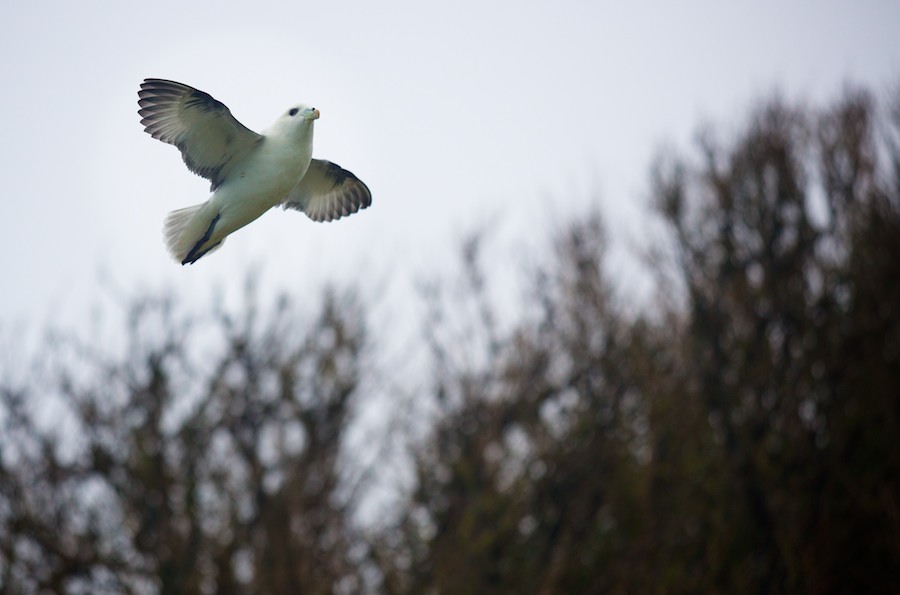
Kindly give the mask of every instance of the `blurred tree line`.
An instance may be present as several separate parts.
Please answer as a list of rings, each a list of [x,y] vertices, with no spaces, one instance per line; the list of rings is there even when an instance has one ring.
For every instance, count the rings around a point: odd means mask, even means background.
[[[665,153],[652,169],[648,259],[659,292],[645,308],[625,300],[605,266],[605,232],[596,212],[565,224],[528,280],[529,295],[508,325],[491,295],[491,269],[483,265],[478,235],[463,245],[463,276],[430,286],[420,348],[430,352],[429,385],[408,390],[434,410],[433,424],[408,439],[414,480],[388,514],[364,527],[353,514],[368,492],[348,480],[347,434],[365,394],[370,352],[380,341],[369,333],[363,302],[352,292],[325,291],[312,321],[287,297],[264,311],[251,299],[238,317],[220,309],[204,321],[179,310],[163,296],[132,303],[122,350],[110,356],[83,338],[56,342],[41,381],[0,380],[0,590],[9,593],[791,593],[900,592],[900,226],[900,93],[880,105],[865,89],[850,89],[823,110],[772,99],[753,110],[740,130],[725,141],[706,131],[692,151]]]

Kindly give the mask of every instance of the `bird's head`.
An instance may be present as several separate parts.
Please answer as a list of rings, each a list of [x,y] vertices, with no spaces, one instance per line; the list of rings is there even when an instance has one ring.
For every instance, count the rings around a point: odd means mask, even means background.
[[[296,119],[310,121],[320,118],[320,112],[318,109],[301,104],[299,104],[290,108],[285,114],[284,117],[288,119]]]
[[[271,133],[277,131],[281,134],[293,136],[295,134],[311,130],[314,121],[320,117],[320,113],[318,109],[303,104],[299,104],[290,108],[281,115],[273,124],[267,132]]]

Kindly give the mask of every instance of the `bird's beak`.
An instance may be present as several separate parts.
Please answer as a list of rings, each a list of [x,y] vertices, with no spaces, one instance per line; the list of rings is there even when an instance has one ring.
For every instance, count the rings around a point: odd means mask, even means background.
[[[314,119],[319,119],[320,117],[320,111],[319,109],[315,109],[314,112]]]

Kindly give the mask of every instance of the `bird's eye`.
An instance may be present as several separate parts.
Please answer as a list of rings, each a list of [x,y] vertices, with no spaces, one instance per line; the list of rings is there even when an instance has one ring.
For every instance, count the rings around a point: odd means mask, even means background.
[[[289,115],[291,116],[295,116],[298,112],[298,108],[291,108],[289,111]]]

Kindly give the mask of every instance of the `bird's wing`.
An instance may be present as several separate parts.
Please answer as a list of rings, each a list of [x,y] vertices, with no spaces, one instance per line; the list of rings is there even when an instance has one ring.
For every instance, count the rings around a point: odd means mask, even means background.
[[[349,215],[371,205],[371,194],[367,186],[352,173],[329,161],[313,159],[304,177],[288,194],[282,202],[282,207],[294,209],[304,212],[314,221],[330,221]]]
[[[262,141],[263,136],[247,128],[237,121],[226,106],[206,93],[186,85],[172,81],[148,78],[140,86],[139,99],[141,123],[152,137],[178,147],[188,168],[195,173],[210,180],[214,191],[224,178],[223,171],[229,162],[251,150]]]

